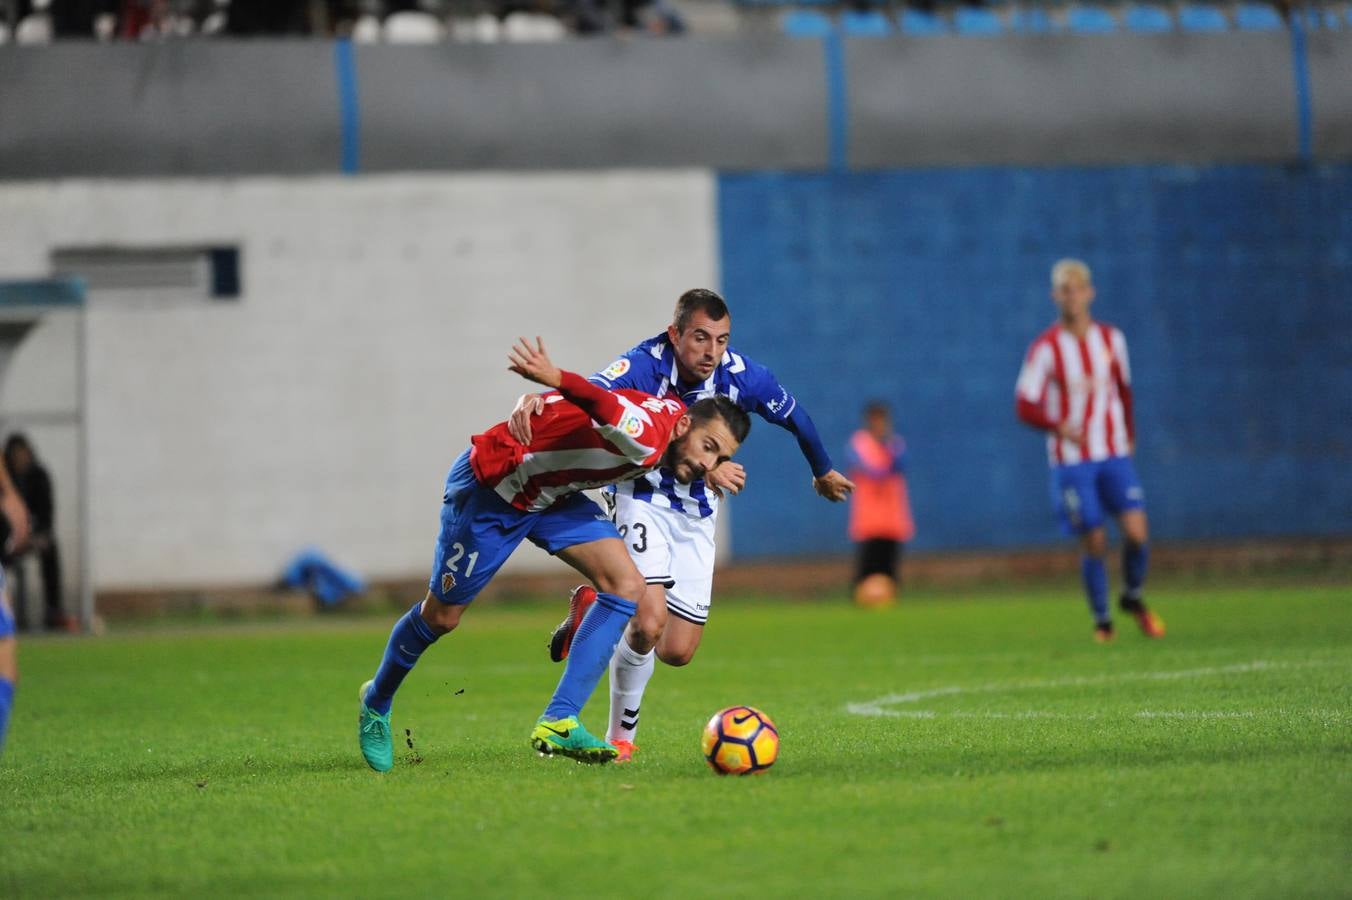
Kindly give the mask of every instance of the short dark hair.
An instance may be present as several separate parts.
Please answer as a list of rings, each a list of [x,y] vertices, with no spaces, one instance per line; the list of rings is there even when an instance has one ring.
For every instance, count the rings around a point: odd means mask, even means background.
[[[689,407],[689,414],[694,424],[699,424],[716,417],[722,418],[727,424],[734,438],[740,443],[744,442],[751,428],[751,421],[746,411],[725,396],[717,395],[699,400]]]
[[[728,316],[729,312],[725,300],[716,292],[710,289],[696,288],[684,292],[677,301],[673,317],[673,323],[678,333],[684,333],[695,312],[703,312],[712,320],[719,321]]]

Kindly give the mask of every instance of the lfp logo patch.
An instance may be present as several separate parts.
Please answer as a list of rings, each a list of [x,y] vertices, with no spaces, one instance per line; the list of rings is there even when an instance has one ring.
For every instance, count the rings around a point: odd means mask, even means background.
[[[622,376],[630,370],[631,364],[627,357],[618,359],[600,373],[606,380],[614,380]]]
[[[619,424],[620,429],[627,435],[632,438],[637,438],[643,433],[644,427],[644,423],[637,415],[630,413],[623,418]]]

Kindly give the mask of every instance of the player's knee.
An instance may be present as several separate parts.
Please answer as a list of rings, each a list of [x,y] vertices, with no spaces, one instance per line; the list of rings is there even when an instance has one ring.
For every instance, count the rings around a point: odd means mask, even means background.
[[[1092,530],[1084,534],[1082,541],[1083,550],[1088,555],[1098,557],[1105,556],[1107,548],[1106,531],[1101,527]]]
[[[632,620],[631,625],[636,631],[645,645],[650,646],[656,645],[659,641],[665,628],[667,617],[665,607],[659,608],[641,608]]]
[[[442,603],[429,592],[419,611],[420,615],[432,630],[439,634],[450,633],[457,625],[467,606]]]
[[[632,601],[637,604],[643,596],[646,586],[643,576],[635,568],[632,572],[609,574],[595,578],[595,583],[598,591],[615,595]]]

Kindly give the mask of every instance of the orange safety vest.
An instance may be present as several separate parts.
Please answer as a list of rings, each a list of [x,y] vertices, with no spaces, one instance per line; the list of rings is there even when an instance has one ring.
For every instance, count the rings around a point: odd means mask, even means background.
[[[852,541],[886,539],[904,542],[913,539],[915,528],[910,508],[906,479],[900,472],[891,471],[896,457],[904,446],[899,437],[895,441],[895,448],[880,443],[869,431],[861,429],[852,435],[850,445],[856,457],[871,469],[888,471],[880,478],[856,466],[849,474],[855,485],[851,498],[848,535]]]

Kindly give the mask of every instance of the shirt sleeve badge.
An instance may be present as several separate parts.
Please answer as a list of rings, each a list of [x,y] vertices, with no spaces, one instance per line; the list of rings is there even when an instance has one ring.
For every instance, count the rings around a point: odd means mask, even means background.
[[[631,366],[630,360],[626,358],[620,358],[615,361],[609,366],[601,371],[600,375],[606,379],[612,381],[624,375],[630,370]]]

